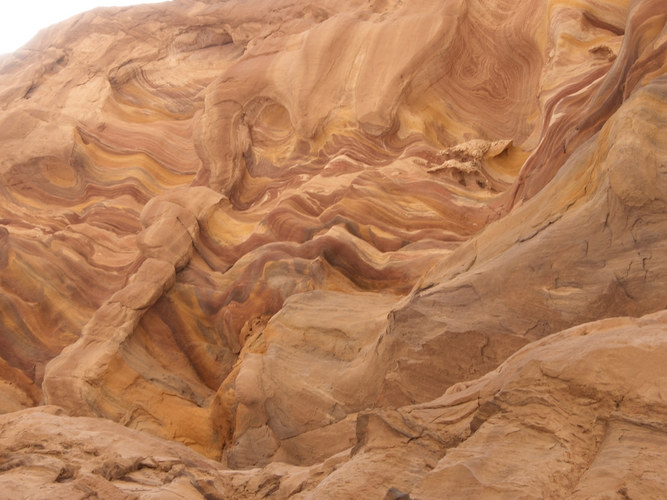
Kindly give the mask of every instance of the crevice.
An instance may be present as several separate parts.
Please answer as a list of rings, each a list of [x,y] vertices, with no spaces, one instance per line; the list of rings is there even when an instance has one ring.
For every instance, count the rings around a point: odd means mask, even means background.
[[[523,237],[519,237],[516,241],[518,243],[522,243],[531,240],[550,226],[562,218],[562,214],[558,214],[555,218],[548,221],[540,227],[528,235]]]
[[[601,431],[601,435],[594,440],[594,447],[590,454],[586,459],[579,470],[572,468],[571,474],[572,480],[572,486],[569,492],[570,493],[564,497],[569,497],[578,489],[582,479],[588,471],[597,458],[604,443],[606,441],[609,429],[609,424],[607,420],[600,419],[595,421],[602,423],[603,427]]]
[[[477,410],[470,423],[471,436],[487,421],[496,414],[501,411],[500,405],[493,400],[489,400],[479,405]]]
[[[38,86],[39,85],[33,82],[28,89],[27,89],[22,98],[27,100],[28,98],[29,100],[31,96]]]
[[[627,298],[633,301],[637,299],[633,296],[632,296],[628,290],[627,286],[619,276],[615,273],[614,274],[614,282],[621,290]]]

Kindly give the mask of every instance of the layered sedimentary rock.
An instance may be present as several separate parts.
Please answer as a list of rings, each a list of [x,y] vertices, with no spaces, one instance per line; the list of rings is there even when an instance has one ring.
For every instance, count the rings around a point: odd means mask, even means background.
[[[664,415],[666,411],[664,360],[667,355],[666,315],[664,311],[639,318],[613,318],[581,325],[528,345],[481,379],[452,385],[443,395],[431,401],[394,409],[376,408],[359,413],[351,448],[308,466],[274,462],[261,469],[231,470],[181,445],[98,418],[65,416],[63,409],[51,406],[30,409],[0,416],[2,453],[0,484],[6,498],[89,498],[92,493],[105,498],[357,498],[406,498],[410,491],[414,498],[661,498],[665,485],[661,467],[667,459]]]
[[[226,497],[377,498],[459,498],[655,497],[664,490],[667,353],[664,348],[667,266],[666,12],[659,0],[563,2],[393,1],[175,1],[161,5],[95,10],[43,31],[24,48],[0,60],[0,408],[1,484],[16,492],[28,484],[67,499],[102,490],[110,498]]]

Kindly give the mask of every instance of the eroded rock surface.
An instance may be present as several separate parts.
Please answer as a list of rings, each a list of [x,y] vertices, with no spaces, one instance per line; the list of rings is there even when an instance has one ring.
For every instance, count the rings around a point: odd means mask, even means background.
[[[662,0],[560,2],[453,1],[208,1],[176,0],[165,5],[93,10],[42,32],[24,48],[0,59],[0,414],[0,490],[13,498],[85,498],[93,492],[104,498],[636,498],[658,498],[664,490],[667,363],[665,320],[667,281],[667,16]]]

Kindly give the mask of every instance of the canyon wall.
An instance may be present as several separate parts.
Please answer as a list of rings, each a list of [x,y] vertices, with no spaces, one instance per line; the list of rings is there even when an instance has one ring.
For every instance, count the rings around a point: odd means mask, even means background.
[[[343,498],[658,498],[667,488],[667,313],[667,11],[663,0],[605,0],[512,2],[508,0],[176,1],[156,5],[96,9],[46,29],[16,53],[0,57],[0,493],[8,498]]]

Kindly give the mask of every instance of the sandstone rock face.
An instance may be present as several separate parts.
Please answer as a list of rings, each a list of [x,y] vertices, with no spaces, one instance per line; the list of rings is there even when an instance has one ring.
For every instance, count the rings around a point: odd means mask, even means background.
[[[662,0],[560,2],[454,1],[175,1],[161,5],[95,10],[43,31],[23,49],[0,59],[0,493],[8,498],[284,498],[660,498],[667,489],[667,315],[667,14]]]

